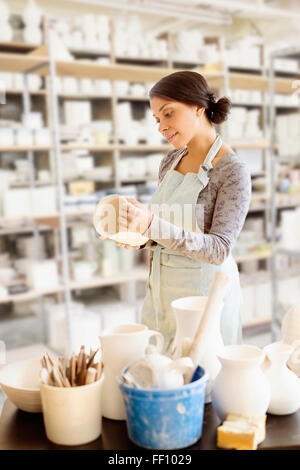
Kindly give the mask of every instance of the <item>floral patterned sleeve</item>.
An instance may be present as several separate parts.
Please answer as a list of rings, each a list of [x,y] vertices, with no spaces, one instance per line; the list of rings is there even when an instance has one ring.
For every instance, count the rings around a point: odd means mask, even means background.
[[[218,265],[222,264],[230,253],[241,231],[249,208],[251,197],[251,178],[247,165],[239,159],[237,155],[232,152],[223,157],[210,172],[210,180],[206,188],[199,194],[198,203],[204,206],[204,211],[206,220],[204,224],[204,233],[191,232],[174,225],[155,215],[150,227],[144,234],[152,240],[161,245],[189,257],[200,261]],[[159,177],[159,183],[176,157],[176,152],[171,152],[162,160]],[[171,236],[167,239],[158,239],[150,234],[167,233]],[[199,226],[203,225],[203,221],[199,220],[197,215],[197,221]]]

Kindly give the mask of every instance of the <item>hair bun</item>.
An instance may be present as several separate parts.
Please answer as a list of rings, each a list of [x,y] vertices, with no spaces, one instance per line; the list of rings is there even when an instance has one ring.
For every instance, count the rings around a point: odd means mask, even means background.
[[[228,98],[224,96],[217,101],[210,101],[209,106],[209,111],[211,114],[210,119],[213,123],[217,124],[221,124],[223,122],[227,119],[230,112],[231,106],[231,102]]]

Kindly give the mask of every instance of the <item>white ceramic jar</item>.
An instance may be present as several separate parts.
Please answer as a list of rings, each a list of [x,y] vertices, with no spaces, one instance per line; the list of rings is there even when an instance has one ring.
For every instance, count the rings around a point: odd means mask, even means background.
[[[219,418],[224,421],[229,413],[241,414],[248,416],[260,416],[266,414],[270,401],[270,385],[261,367],[265,354],[261,349],[255,346],[245,345],[230,345],[225,346],[221,354],[217,354],[222,366],[219,373],[213,382],[212,391],[212,400],[213,406]]]

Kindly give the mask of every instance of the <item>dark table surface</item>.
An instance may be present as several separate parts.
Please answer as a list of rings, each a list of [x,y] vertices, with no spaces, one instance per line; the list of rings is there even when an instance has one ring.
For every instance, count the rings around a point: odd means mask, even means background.
[[[56,450],[60,449],[101,450],[126,450],[131,451],[133,455],[135,450],[142,450],[129,440],[125,421],[116,421],[103,418],[102,425],[102,433],[99,439],[85,445],[72,447],[55,445],[48,440],[46,436],[43,421],[43,417],[41,413],[28,413],[18,410],[9,400],[5,400],[0,419],[0,450]],[[258,447],[261,449],[300,449],[300,413],[299,411],[291,415],[285,416],[267,416],[266,437],[265,441]],[[220,422],[211,405],[209,403],[205,408],[205,412],[202,436],[197,443],[185,450],[216,450],[216,429]]]

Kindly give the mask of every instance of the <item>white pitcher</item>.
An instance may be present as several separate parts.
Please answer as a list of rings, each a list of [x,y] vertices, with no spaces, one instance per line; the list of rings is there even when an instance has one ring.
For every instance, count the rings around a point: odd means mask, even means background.
[[[266,414],[270,401],[270,385],[261,367],[265,354],[261,349],[255,346],[245,345],[232,345],[223,347],[223,352],[217,356],[221,362],[222,368],[213,383],[212,392],[212,400],[213,406],[219,418],[223,421],[226,419],[227,414],[232,413],[250,416],[260,416]]]
[[[104,379],[102,391],[102,408],[103,416],[110,419],[121,420],[126,420],[126,414],[122,396],[116,379],[120,374],[124,367],[134,361],[144,356],[145,350],[151,337],[156,336],[157,342],[157,348],[160,353],[162,351],[164,340],[162,335],[158,332],[153,330],[149,330],[147,326],[140,324],[124,324],[116,326],[104,332],[100,339],[103,354],[104,374]]]
[[[207,302],[208,297],[202,296],[192,296],[190,297],[185,297],[174,300],[171,305],[175,315],[176,323],[176,332],[174,340],[174,345],[175,349],[174,356],[176,358],[180,357],[182,353],[182,345],[184,338],[193,339],[202,316]],[[223,306],[223,302],[217,310],[212,323],[211,324],[211,330],[206,333],[210,336],[210,338],[207,349],[199,365],[204,368],[205,372],[209,374],[209,380],[206,387],[206,396],[205,403],[211,402],[211,391],[212,383],[221,368],[221,365],[216,355],[221,352],[224,346],[223,340],[221,335],[220,326],[220,318]]]
[[[285,415],[294,413],[300,408],[300,380],[295,373],[288,369],[286,365],[288,359],[293,351],[293,347],[291,345],[280,342],[276,342],[264,347],[264,350],[270,362],[268,366],[266,366],[264,371],[270,384],[271,390],[271,397],[268,412],[277,415]]]

